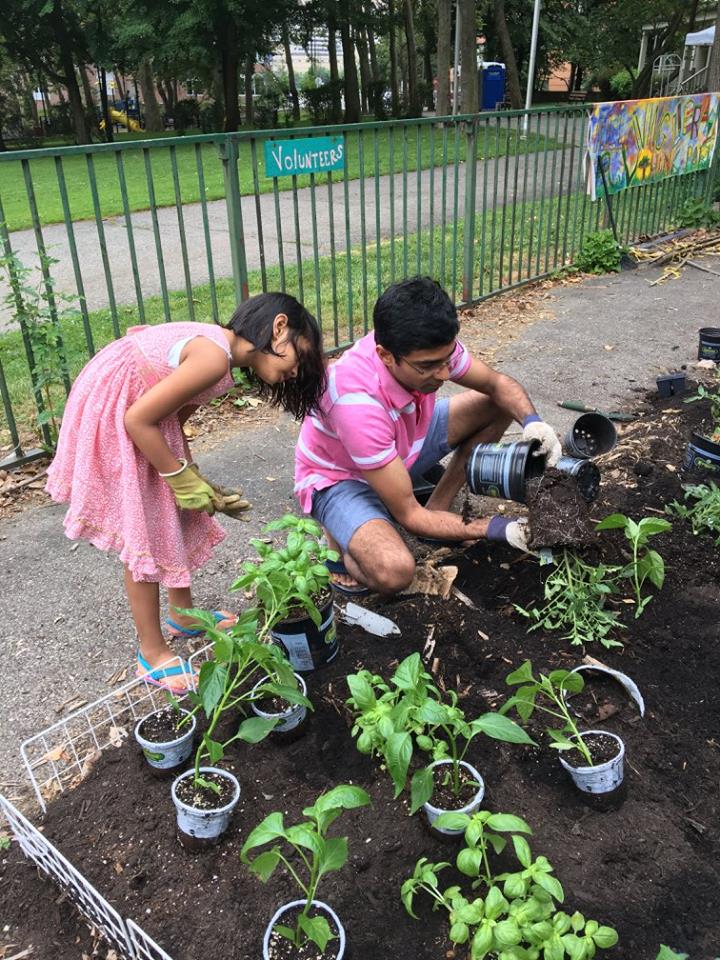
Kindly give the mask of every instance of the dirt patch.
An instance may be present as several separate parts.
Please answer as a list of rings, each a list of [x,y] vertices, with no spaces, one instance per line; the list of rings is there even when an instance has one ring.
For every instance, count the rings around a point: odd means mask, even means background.
[[[549,468],[540,478],[529,481],[528,505],[529,511],[529,524],[532,535],[530,546],[534,549],[540,547],[549,547],[565,545],[586,545],[595,539],[594,527],[590,520],[588,503],[580,492],[576,479]]]
[[[83,784],[53,801],[43,822],[44,832],[122,913],[133,918],[176,960],[210,956],[241,960],[260,956],[262,933],[276,907],[296,897],[288,878],[278,872],[265,886],[240,863],[239,851],[250,830],[272,810],[282,810],[286,824],[296,823],[321,790],[349,781],[369,791],[373,806],[344,814],[330,834],[349,837],[349,862],[341,872],[328,875],[319,893],[343,919],[353,957],[433,960],[450,956],[443,915],[419,900],[420,923],[406,915],[398,891],[419,857],[452,861],[455,847],[428,834],[420,814],[410,819],[406,800],[395,801],[389,776],[354,746],[345,709],[346,674],[363,667],[388,678],[400,658],[422,648],[432,631],[432,663],[437,683],[456,692],[468,718],[499,706],[510,692],[504,677],[529,657],[537,671],[579,665],[584,652],[540,631],[530,634],[515,608],[539,601],[546,569],[506,548],[482,543],[461,555],[456,585],[466,600],[407,597],[372,605],[401,626],[403,636],[388,643],[340,623],[341,655],[323,671],[309,676],[308,695],[316,706],[303,737],[293,744],[233,745],[227,765],[241,781],[241,801],[225,841],[210,853],[189,855],[177,843],[169,785],[151,777],[132,742],[106,753]],[[486,780],[485,808],[522,815],[533,827],[532,853],[547,855],[565,889],[565,906],[618,928],[621,943],[606,955],[617,960],[654,960],[661,941],[689,953],[693,960],[712,960],[717,954],[717,919],[720,915],[719,836],[720,721],[716,710],[720,660],[716,655],[720,557],[711,539],[693,535],[688,525],[679,520],[653,544],[666,560],[666,584],[637,622],[630,606],[618,602],[624,648],[608,651],[596,646],[586,651],[632,677],[646,700],[644,720],[621,694],[578,702],[590,722],[622,736],[626,746],[626,795],[614,811],[595,810],[576,792],[538,725],[532,729],[538,748],[505,745],[479,736],[466,755]],[[604,460],[601,498],[589,509],[593,520],[617,510],[635,518],[663,514],[666,503],[682,495],[678,470],[691,426],[703,416],[702,405],[671,400],[643,405],[644,418],[623,428],[618,448]],[[58,891],[40,880],[13,843],[2,869],[4,942],[33,943],[36,957],[78,960],[89,939],[82,925],[59,916]],[[623,544],[616,531],[602,536],[603,550],[614,556]],[[464,881],[450,868],[443,875],[446,885]],[[653,469],[636,473],[639,462]]]

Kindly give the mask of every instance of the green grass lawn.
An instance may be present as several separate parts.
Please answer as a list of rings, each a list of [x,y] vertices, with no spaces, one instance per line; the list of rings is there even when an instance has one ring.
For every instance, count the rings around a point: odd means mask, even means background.
[[[466,153],[466,136],[450,129],[445,133],[430,124],[413,128],[381,127],[376,138],[372,131],[349,133],[346,138],[346,158],[348,179],[358,179],[362,167],[365,176],[415,170],[421,169],[464,161]],[[176,158],[182,203],[200,200],[198,156],[202,165],[206,200],[222,199],[225,194],[222,166],[215,143],[183,144],[176,147],[155,144],[149,148],[156,204],[161,207],[176,203],[172,170],[172,154]],[[480,159],[556,148],[558,142],[531,131],[526,141],[519,138],[517,126],[489,122],[478,137],[476,156]],[[29,228],[32,223],[21,163],[9,154],[0,155],[0,195],[8,230]],[[47,224],[63,221],[63,214],[54,157],[31,158],[29,163],[41,222]],[[69,155],[62,160],[72,220],[83,220],[95,216],[85,155]],[[92,163],[97,181],[101,215],[107,217],[123,213],[116,152],[93,154]],[[122,153],[130,210],[142,210],[150,207],[143,149],[129,148]],[[254,193],[252,147],[248,141],[239,144],[239,175],[241,191],[245,195]],[[272,192],[274,181],[264,175],[263,145],[259,140],[256,149],[259,193]],[[292,177],[281,177],[277,182],[280,190],[292,189]],[[297,178],[298,187],[309,186],[310,178],[305,174]],[[277,129],[277,139],[292,135],[292,129]],[[334,180],[342,180],[343,173],[335,173]],[[137,134],[126,138],[137,142]]]

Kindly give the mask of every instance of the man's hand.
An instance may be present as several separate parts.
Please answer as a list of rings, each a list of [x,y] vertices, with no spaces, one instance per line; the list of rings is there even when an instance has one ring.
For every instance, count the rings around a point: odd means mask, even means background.
[[[530,531],[526,520],[522,518],[512,518],[496,516],[490,520],[486,535],[488,540],[507,543],[513,547],[523,552],[529,552]]]
[[[534,456],[545,455],[547,467],[554,467],[562,456],[562,448],[558,437],[554,429],[544,422],[536,414],[532,414],[523,420],[523,433],[522,437],[524,441],[531,441],[536,440],[540,442],[540,447],[535,451]]]
[[[196,463],[190,463],[189,468],[216,493],[215,509],[235,519],[247,520],[242,514],[251,508],[250,502],[242,497],[243,491],[241,487],[233,488],[224,487],[210,481],[202,475]]]

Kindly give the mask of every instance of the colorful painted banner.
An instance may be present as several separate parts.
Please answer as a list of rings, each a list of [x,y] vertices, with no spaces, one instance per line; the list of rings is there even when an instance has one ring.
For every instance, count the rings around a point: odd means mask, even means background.
[[[715,92],[679,97],[598,103],[593,105],[588,123],[585,161],[588,191],[593,200],[604,197],[603,181],[598,166],[601,162],[609,194],[617,193],[629,187],[706,169],[710,166],[717,141],[718,115],[718,96]]]

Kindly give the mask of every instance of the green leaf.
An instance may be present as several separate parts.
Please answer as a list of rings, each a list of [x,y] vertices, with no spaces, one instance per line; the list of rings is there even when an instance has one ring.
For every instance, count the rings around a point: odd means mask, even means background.
[[[608,516],[598,523],[596,525],[595,530],[624,529],[628,523],[628,518],[622,514],[615,513]]]
[[[266,882],[271,876],[280,860],[280,853],[279,848],[273,848],[272,850],[266,851],[257,856],[254,861],[250,864],[250,869],[259,877],[262,882]]]
[[[450,713],[450,708],[444,704],[440,703],[434,699],[428,698],[422,705],[416,713],[417,719],[423,723],[431,725],[443,724],[448,722]]]
[[[521,666],[507,676],[505,682],[509,685],[514,685],[522,683],[534,682],[534,678],[532,672],[532,661],[526,660]]]
[[[388,768],[395,785],[395,797],[399,796],[405,786],[409,765],[412,755],[412,743],[410,735],[406,732],[395,732],[387,739],[385,753]]]
[[[532,831],[528,824],[521,818],[515,815],[498,813],[489,816],[487,822],[487,826],[491,829],[501,832],[512,832],[525,833],[531,835]]]
[[[198,692],[206,715],[210,716],[213,710],[220,700],[227,684],[228,674],[226,666],[214,660],[209,660],[202,664],[198,681]]]
[[[416,652],[409,656],[399,664],[393,676],[392,681],[400,690],[413,690],[417,687],[420,677],[423,672],[420,654]]]
[[[520,942],[522,936],[519,928],[514,919],[508,919],[498,922],[494,929],[495,940],[500,947],[504,948],[516,945]]]
[[[431,799],[434,783],[432,770],[428,767],[415,771],[411,783],[411,815],[415,813],[426,803]]]
[[[490,888],[485,901],[485,914],[488,919],[497,919],[501,914],[507,910],[509,906],[508,902],[498,887],[494,886]]]
[[[276,811],[270,814],[259,824],[252,830],[244,844],[241,851],[241,859],[246,863],[248,862],[247,855],[249,851],[272,841],[285,837],[285,831],[282,813]]]
[[[535,745],[533,741],[529,736],[516,722],[507,717],[495,712],[489,712],[479,717],[470,724],[472,730],[478,729],[491,738],[509,743]]]
[[[258,717],[252,717],[245,720],[240,724],[235,738],[251,744],[260,742],[265,739],[278,723],[280,718],[269,719]]]
[[[357,708],[362,712],[366,712],[374,708],[376,704],[376,697],[372,686],[367,678],[357,674],[347,676],[347,681],[350,692]]]
[[[483,922],[474,935],[471,946],[471,956],[472,960],[483,960],[492,948],[494,939],[492,925]]]
[[[532,859],[530,847],[524,837],[514,835],[512,838],[515,853],[519,861],[523,867],[528,868],[530,865]]]
[[[551,938],[544,943],[544,960],[563,960],[565,953],[565,949],[561,938],[558,934],[554,934]]]
[[[596,945],[601,948],[608,948],[614,946],[618,941],[618,935],[615,929],[608,926],[600,926],[596,932],[591,936]]]
[[[556,878],[547,873],[536,871],[533,875],[534,882],[552,896],[556,900],[561,903],[564,901],[564,894],[562,886]]]
[[[646,536],[650,536],[667,532],[672,529],[672,524],[666,519],[647,517],[640,520],[638,526],[641,532]]]
[[[469,930],[468,926],[465,922],[459,921],[452,924],[449,931],[449,939],[456,944],[463,944],[467,942],[469,935]]]
[[[334,837],[325,839],[323,853],[320,859],[319,866],[321,872],[324,873],[340,869],[346,861],[348,856],[348,845],[346,837]]]
[[[369,795],[364,789],[351,785],[340,784],[318,798],[316,805],[322,812],[335,808],[349,810],[369,805],[371,801]]]
[[[223,744],[208,738],[207,735],[203,739],[203,744],[207,753],[211,766],[216,764],[224,757],[224,749]]]
[[[688,960],[689,955],[685,953],[681,953],[677,952],[665,945],[661,945],[660,950],[657,956],[656,960]]]
[[[296,939],[296,931],[288,926],[276,923],[273,928],[273,931],[294,944]]]
[[[323,954],[329,941],[335,937],[326,918],[322,916],[311,917],[307,917],[301,914],[298,918],[298,925],[309,939],[316,944],[321,953]]]
[[[459,871],[465,875],[471,877],[475,877],[479,876],[481,865],[482,867],[482,851],[477,848],[468,848],[466,847],[459,852],[457,857],[456,864]]]
[[[660,554],[653,550],[648,550],[638,565],[642,578],[648,577],[657,589],[661,589],[663,585],[665,576],[665,566],[664,561]]]

